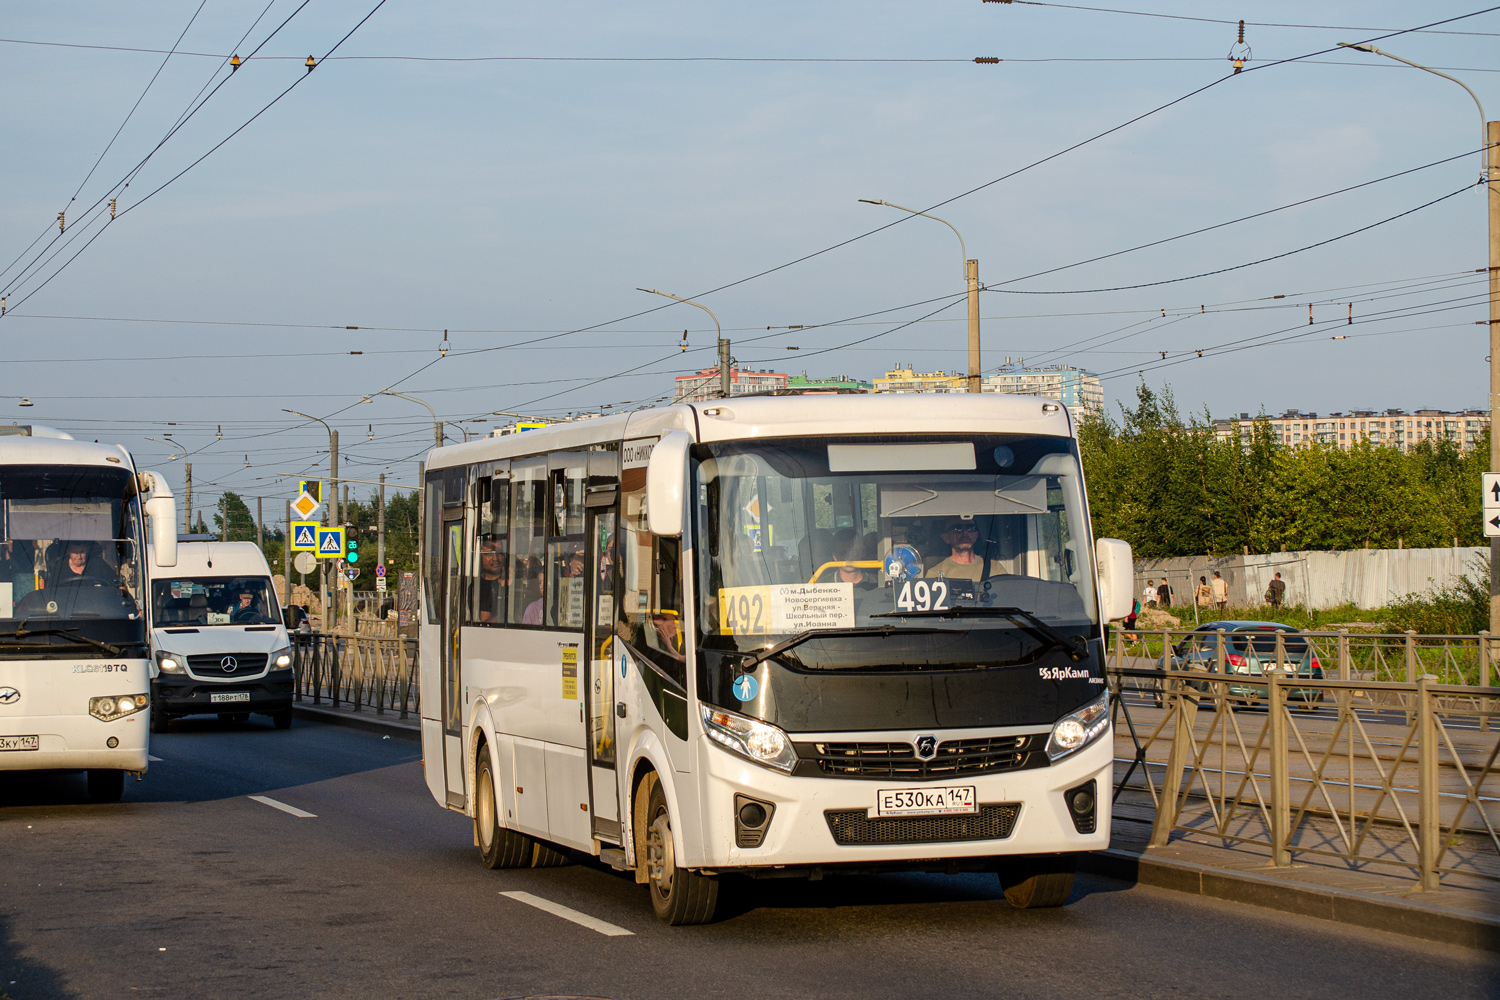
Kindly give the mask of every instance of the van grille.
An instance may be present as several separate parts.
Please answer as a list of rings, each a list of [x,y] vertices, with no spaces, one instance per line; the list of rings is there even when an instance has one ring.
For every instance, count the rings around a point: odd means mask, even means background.
[[[962,815],[907,817],[870,817],[864,809],[825,811],[825,818],[835,842],[842,846],[946,843],[1008,838],[1011,833],[1020,810],[1019,802],[995,804],[981,804],[978,814]]]
[[[795,744],[799,757],[798,775],[918,780],[1018,770],[1048,765],[1043,749],[1047,734],[1035,734],[946,741],[939,744],[932,759],[921,760],[912,744],[903,742],[820,742]]]
[[[195,676],[207,678],[242,678],[258,674],[265,670],[269,656],[266,652],[248,653],[220,653],[191,655],[187,657],[188,667]],[[227,656],[235,661],[235,666],[231,669],[225,669],[223,662]]]

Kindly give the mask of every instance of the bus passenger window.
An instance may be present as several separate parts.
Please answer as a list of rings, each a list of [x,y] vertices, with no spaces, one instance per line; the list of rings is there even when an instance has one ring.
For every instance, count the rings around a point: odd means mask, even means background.
[[[478,548],[472,621],[480,623],[503,624],[506,620],[506,602],[509,566],[509,482],[497,475],[488,483],[488,494],[480,493]]]
[[[546,461],[543,457],[512,463],[511,500],[509,619],[510,624],[543,625],[545,567],[544,562],[547,526],[546,487]]]
[[[553,597],[546,607],[546,624],[550,626],[581,629],[584,623],[584,597],[586,580],[585,553],[586,540],[583,534],[583,521],[586,468],[581,464],[551,472],[552,502],[547,553],[548,588]]]

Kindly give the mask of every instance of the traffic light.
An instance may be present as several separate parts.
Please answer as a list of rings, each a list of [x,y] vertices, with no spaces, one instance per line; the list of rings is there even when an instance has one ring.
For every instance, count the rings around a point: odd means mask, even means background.
[[[347,542],[347,549],[346,560],[350,565],[359,562],[358,541],[350,536]]]

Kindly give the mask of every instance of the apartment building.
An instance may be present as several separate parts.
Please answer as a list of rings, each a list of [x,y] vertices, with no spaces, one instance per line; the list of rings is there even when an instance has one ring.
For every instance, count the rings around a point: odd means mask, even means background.
[[[1407,453],[1425,441],[1434,444],[1446,439],[1465,452],[1477,446],[1484,430],[1490,423],[1488,411],[1471,409],[1456,411],[1422,409],[1409,412],[1397,409],[1338,412],[1323,414],[1290,409],[1279,415],[1265,417],[1275,435],[1285,447],[1304,448],[1319,445],[1335,446],[1347,450],[1366,440],[1373,446],[1390,446]],[[1242,412],[1237,418],[1214,419],[1215,434],[1223,441],[1237,432],[1242,442],[1250,441],[1256,418]]]
[[[792,391],[810,393],[826,392],[837,393],[868,393],[874,390],[871,381],[859,379],[845,375],[840,375],[823,378],[809,377],[804,370],[800,375],[791,375],[786,388]]]
[[[914,371],[910,364],[904,369],[898,366],[873,380],[873,391],[877,393],[961,393],[967,390],[967,379],[963,374],[940,371],[920,373]]]
[[[790,378],[788,374],[762,370],[755,370],[730,367],[730,396],[770,393],[787,388]],[[679,376],[675,379],[674,403],[700,402],[720,398],[720,369],[716,366],[691,375]]]
[[[1097,414],[1103,410],[1104,396],[1101,382],[1098,376],[1088,371],[1064,365],[1029,367],[1019,364],[1006,364],[998,373],[987,376],[982,380],[982,391],[1046,397],[1059,401],[1068,409],[1076,425],[1089,413]]]

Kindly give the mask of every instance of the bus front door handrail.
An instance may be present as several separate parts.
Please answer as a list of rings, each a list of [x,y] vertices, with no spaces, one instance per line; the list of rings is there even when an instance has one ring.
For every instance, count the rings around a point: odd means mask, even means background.
[[[628,642],[616,637],[620,643],[638,662],[643,663],[654,673],[686,697],[687,691],[685,684],[673,677],[664,670],[650,657],[645,655]]]

